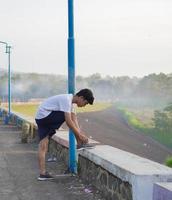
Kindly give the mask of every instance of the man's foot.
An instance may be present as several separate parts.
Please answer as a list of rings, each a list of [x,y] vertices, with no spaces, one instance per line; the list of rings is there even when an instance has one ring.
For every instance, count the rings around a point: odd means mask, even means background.
[[[38,178],[39,182],[40,181],[53,180],[54,178],[55,177],[51,176],[47,171],[45,175],[44,174],[40,174],[40,176]]]
[[[77,145],[77,150],[88,149],[92,149],[96,146],[92,144],[90,144],[86,143],[88,144],[83,144]]]

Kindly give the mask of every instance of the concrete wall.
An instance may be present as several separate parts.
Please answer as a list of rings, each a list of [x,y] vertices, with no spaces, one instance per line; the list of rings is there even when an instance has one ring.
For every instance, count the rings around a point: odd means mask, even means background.
[[[153,199],[154,200],[172,200],[172,183],[165,182],[163,183],[158,183],[154,184]]]
[[[6,117],[8,116],[9,123],[12,123],[16,125],[17,127],[22,128],[21,142],[26,143],[32,142],[36,142],[38,141],[37,132],[37,126],[33,118],[22,115],[19,113],[15,112],[11,112],[10,116],[7,115],[8,111],[6,109],[2,109],[1,107],[0,111],[0,115],[5,124],[6,122]]]
[[[91,183],[99,189],[107,199],[124,200],[152,200],[153,196],[153,187],[154,183],[159,182],[168,182],[172,181],[172,169],[160,164],[144,158],[138,156],[107,145],[97,145],[94,149],[86,150],[86,149],[78,152],[78,173],[87,183]],[[68,159],[67,158],[68,152],[67,148],[68,146],[68,142],[67,134],[63,131],[59,131],[53,138],[51,143],[52,147],[51,147],[55,154],[56,149],[59,151],[62,158],[67,164]]]
[[[157,187],[153,185],[159,182],[163,183],[168,182],[172,182],[172,169],[160,164],[144,158],[142,158],[134,154],[106,145],[102,145],[98,144],[94,149],[87,150],[85,149],[77,152],[78,166],[78,173],[81,178],[86,182],[93,185],[100,190],[106,199],[111,200],[154,200],[160,200],[156,199]],[[11,113],[10,120],[18,126],[22,128],[22,133],[21,138],[22,142],[33,142],[37,141],[37,129],[36,125],[33,120],[20,115],[20,116],[16,113]],[[68,137],[68,132],[64,131],[57,131],[50,143],[50,153],[61,158],[66,164],[68,167],[68,148],[69,144]],[[5,116],[7,112],[1,110],[0,114],[3,113],[2,115]],[[89,141],[92,142],[96,141]]]

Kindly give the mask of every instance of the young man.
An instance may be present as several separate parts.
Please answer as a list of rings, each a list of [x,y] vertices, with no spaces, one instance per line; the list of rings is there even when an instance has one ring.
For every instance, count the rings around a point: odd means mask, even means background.
[[[36,121],[38,128],[38,132],[40,140],[39,144],[38,155],[40,174],[40,175],[37,180],[42,180],[53,179],[53,177],[46,172],[45,163],[45,157],[48,150],[48,145],[50,137],[51,137],[55,134],[55,130],[59,128],[63,123],[65,121],[68,127],[73,130],[77,143],[78,146],[82,146],[82,144],[84,144],[88,143],[88,138],[83,131],[80,130],[75,112],[73,106],[73,104],[75,104],[79,107],[83,107],[87,105],[88,104],[93,104],[94,100],[93,94],[91,90],[87,89],[83,89],[74,95],[70,94],[63,94],[54,96],[47,99],[40,105],[37,112],[35,121]]]

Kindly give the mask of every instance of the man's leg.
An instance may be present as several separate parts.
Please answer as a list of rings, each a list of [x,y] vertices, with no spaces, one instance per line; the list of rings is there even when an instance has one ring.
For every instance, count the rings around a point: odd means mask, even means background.
[[[39,142],[38,157],[39,164],[40,174],[44,175],[46,172],[45,164],[45,160],[46,154],[48,150],[48,143],[49,141],[48,136],[44,138]]]

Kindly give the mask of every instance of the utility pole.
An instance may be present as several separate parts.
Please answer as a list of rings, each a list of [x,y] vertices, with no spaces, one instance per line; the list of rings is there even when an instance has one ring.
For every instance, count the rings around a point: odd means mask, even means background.
[[[74,15],[73,0],[68,0],[68,93],[76,94],[75,93],[75,57],[74,32]],[[76,151],[75,138],[74,134],[70,128],[69,133],[69,169],[71,173],[77,173],[77,168]]]
[[[0,43],[6,45],[6,52],[4,52],[8,54],[8,114],[5,118],[4,123],[6,124],[10,123],[9,122],[11,111],[11,56],[10,58],[11,50],[11,46],[9,46],[7,42],[0,41]]]

